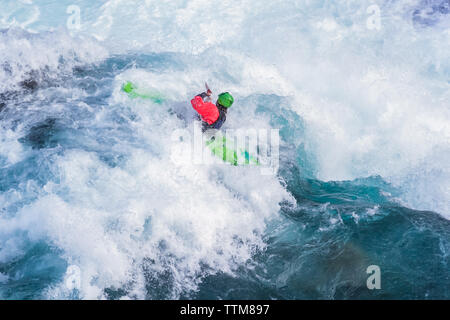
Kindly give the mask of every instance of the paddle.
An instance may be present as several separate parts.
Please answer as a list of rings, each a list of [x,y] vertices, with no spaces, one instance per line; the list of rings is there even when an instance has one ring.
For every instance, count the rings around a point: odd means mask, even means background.
[[[208,97],[208,101],[211,101],[212,90],[210,89],[207,83],[208,82],[205,82],[205,86],[207,95]]]

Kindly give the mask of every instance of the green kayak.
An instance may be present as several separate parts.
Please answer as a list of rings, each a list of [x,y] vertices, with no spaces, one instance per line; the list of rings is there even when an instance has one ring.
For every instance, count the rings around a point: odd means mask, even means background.
[[[225,162],[235,166],[240,165],[258,165],[260,164],[256,156],[250,155],[248,151],[242,149],[236,150],[227,146],[226,137],[222,136],[217,138],[213,137],[206,142],[206,146],[210,149],[213,154]],[[140,98],[141,99],[149,100],[157,104],[163,104],[167,99],[160,93],[154,90],[147,90],[139,88],[129,80],[122,85],[122,91],[124,92],[132,99]]]

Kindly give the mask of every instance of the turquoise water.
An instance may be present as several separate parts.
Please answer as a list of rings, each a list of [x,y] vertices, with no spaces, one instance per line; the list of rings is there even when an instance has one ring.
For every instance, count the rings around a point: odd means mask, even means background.
[[[449,7],[446,1],[417,1],[379,2],[381,29],[367,28],[369,1],[349,1],[344,5],[325,1],[235,2],[173,1],[169,6],[154,0],[125,6],[123,1],[102,1],[97,6],[78,0],[81,27],[73,30],[66,22],[73,12],[65,1],[4,1],[0,22],[0,242],[0,298],[5,299],[385,299],[448,299],[450,284],[449,159],[450,151],[449,110],[450,92]],[[280,129],[280,164],[276,175],[263,175],[256,167],[236,167],[218,164],[176,164],[171,160],[172,134],[176,129],[192,130],[194,114],[188,101],[202,89],[206,80],[215,91],[228,90],[237,98],[224,128],[253,128]],[[162,105],[127,97],[120,89],[126,79],[162,93],[168,98]],[[381,290],[367,289],[367,268],[375,264],[381,269]]]

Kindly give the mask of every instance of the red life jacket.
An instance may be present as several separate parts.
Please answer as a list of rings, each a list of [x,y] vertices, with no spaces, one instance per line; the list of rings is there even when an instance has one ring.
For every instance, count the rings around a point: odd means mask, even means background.
[[[217,121],[219,117],[219,111],[216,105],[210,102],[204,102],[201,96],[195,96],[191,101],[191,103],[193,107],[200,115],[203,121],[207,122],[210,125]]]

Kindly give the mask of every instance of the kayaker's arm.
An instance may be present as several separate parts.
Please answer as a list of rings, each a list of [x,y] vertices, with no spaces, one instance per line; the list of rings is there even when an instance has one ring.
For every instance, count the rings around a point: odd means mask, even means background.
[[[211,90],[206,91],[208,92],[203,92],[203,93],[196,95],[202,98],[204,100],[206,99],[204,98],[210,97],[212,94]]]

